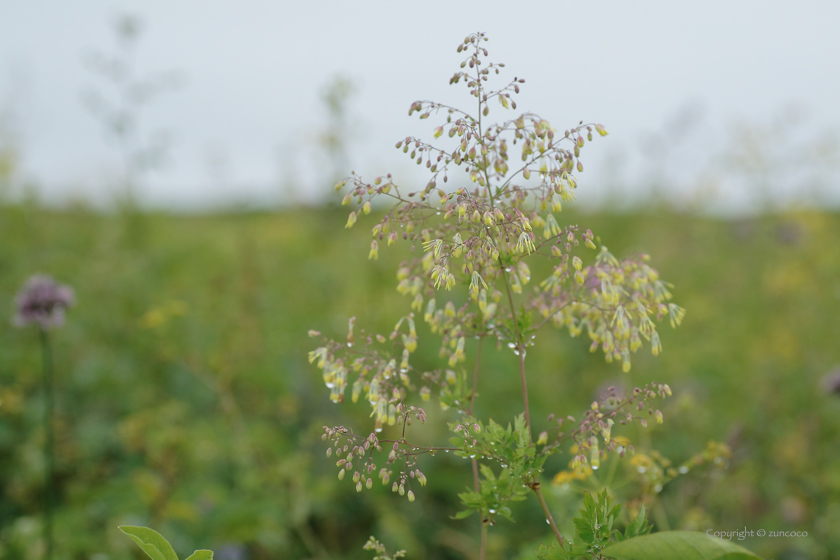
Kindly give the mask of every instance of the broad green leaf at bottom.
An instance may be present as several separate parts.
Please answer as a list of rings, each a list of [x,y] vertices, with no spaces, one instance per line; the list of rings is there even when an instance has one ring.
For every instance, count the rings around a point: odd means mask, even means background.
[[[630,539],[605,548],[601,553],[605,556],[622,560],[754,560],[760,557],[744,548],[722,539],[708,536],[702,533],[685,531],[670,531],[657,533]]]
[[[146,527],[128,526],[118,526],[121,531],[131,537],[142,550],[153,560],[178,560],[177,556],[171,546],[165,538],[155,531]]]

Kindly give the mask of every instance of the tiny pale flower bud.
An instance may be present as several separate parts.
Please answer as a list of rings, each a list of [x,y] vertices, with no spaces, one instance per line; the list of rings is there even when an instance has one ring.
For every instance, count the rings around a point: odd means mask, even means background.
[[[414,502],[415,500],[415,496],[413,492],[409,490],[408,493],[408,498],[409,502]]]
[[[545,445],[548,441],[548,432],[544,431],[540,433],[540,434],[537,441],[537,445]]]

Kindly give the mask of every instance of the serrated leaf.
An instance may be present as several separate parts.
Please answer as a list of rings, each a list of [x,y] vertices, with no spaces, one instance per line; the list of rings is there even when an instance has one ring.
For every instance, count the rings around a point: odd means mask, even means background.
[[[658,533],[629,539],[606,548],[601,552],[605,556],[622,560],[753,560],[759,557],[748,550],[725,540],[708,536],[702,533],[685,531],[671,531]]]
[[[488,481],[495,482],[496,478],[492,470],[487,466],[483,464],[479,465],[482,474]]]
[[[464,510],[459,512],[452,516],[450,517],[453,519],[463,519],[468,517],[474,513],[474,510]]]
[[[189,556],[186,560],[213,560],[213,551],[207,550],[196,550],[193,554]]]
[[[622,540],[636,537],[650,533],[651,526],[647,526],[646,515],[646,511],[643,504],[638,514],[632,522],[628,526],[625,531],[624,538]]]
[[[166,539],[154,530],[145,527],[129,526],[119,526],[118,528],[124,533],[132,538],[139,547],[153,560],[179,560],[173,549]]]
[[[592,527],[588,520],[580,518],[574,518],[573,521],[578,537],[585,542],[591,544],[595,542],[595,535]]]

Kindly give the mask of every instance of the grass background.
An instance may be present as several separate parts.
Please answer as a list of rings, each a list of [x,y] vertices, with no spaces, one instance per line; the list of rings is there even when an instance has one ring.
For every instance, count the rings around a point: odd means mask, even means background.
[[[40,517],[43,483],[40,358],[36,330],[12,328],[13,297],[28,276],[43,272],[75,288],[77,301],[64,328],[53,333],[57,372],[59,506],[56,529],[57,559],[139,559],[133,544],[116,530],[118,524],[146,524],[163,533],[184,556],[196,548],[214,548],[218,560],[285,558],[369,558],[360,548],[370,533],[413,558],[478,558],[477,520],[450,521],[458,506],[455,493],[472,483],[467,462],[447,455],[421,461],[429,482],[412,505],[383,488],[357,495],[350,481],[338,482],[334,460],[325,459],[320,426],[344,424],[368,430],[367,407],[331,404],[318,371],[307,363],[310,327],[341,338],[352,315],[369,331],[388,332],[410,303],[396,293],[395,268],[408,249],[404,244],[380,251],[380,261],[369,262],[366,221],[346,232],[344,213],[330,209],[186,216],[157,213],[101,214],[80,208],[56,212],[27,203],[0,206],[0,559],[40,559]],[[566,221],[590,227],[618,257],[632,250],[650,253],[662,277],[674,284],[675,301],[688,310],[682,328],[662,330],[663,352],[657,359],[641,351],[629,374],[589,353],[587,342],[546,328],[527,355],[535,431],[551,412],[578,415],[610,383],[630,387],[654,380],[669,383],[675,395],[663,404],[665,425],[625,432],[641,454],[657,450],[677,464],[702,451],[710,440],[725,442],[733,451],[724,468],[699,467],[646,497],[629,458],[602,466],[599,477],[568,486],[547,486],[546,494],[562,532],[568,535],[582,492],[608,481],[631,506],[645,498],[658,529],[808,531],[805,538],[753,538],[741,543],[769,559],[840,558],[840,394],[826,392],[820,380],[840,363],[840,214],[808,212],[727,221],[661,211],[626,214],[563,214]],[[486,350],[476,412],[503,422],[521,411],[515,357],[507,350]],[[525,558],[549,535],[538,504],[530,499],[515,506],[516,524],[501,522],[490,531],[490,557]],[[443,444],[451,414],[428,407],[429,421],[417,437]],[[437,345],[421,325],[417,363],[433,367]],[[567,456],[548,463],[547,478],[565,467]]]

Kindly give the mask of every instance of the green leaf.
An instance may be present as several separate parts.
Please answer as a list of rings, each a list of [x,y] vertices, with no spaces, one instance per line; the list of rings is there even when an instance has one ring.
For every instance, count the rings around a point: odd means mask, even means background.
[[[213,560],[213,551],[207,550],[196,550],[193,554],[189,556],[186,560]]]
[[[121,531],[131,537],[140,548],[153,560],[179,560],[169,542],[157,532],[149,528],[132,526],[118,526]]]
[[[580,539],[589,544],[595,543],[595,534],[591,523],[588,519],[580,518],[574,518],[573,521],[577,535]]]
[[[619,542],[625,540],[648,534],[650,531],[652,526],[647,526],[646,515],[646,511],[643,504],[636,518],[627,526],[627,527],[623,536],[619,533],[615,534],[619,541]]]
[[[468,517],[474,513],[474,510],[464,510],[459,512],[452,516],[450,517],[453,519],[463,519]]]
[[[685,531],[673,531],[671,532],[662,532],[630,539],[608,547],[603,550],[602,554],[608,557],[623,560],[751,560],[760,558],[748,550],[725,540],[708,536],[702,533]]]

